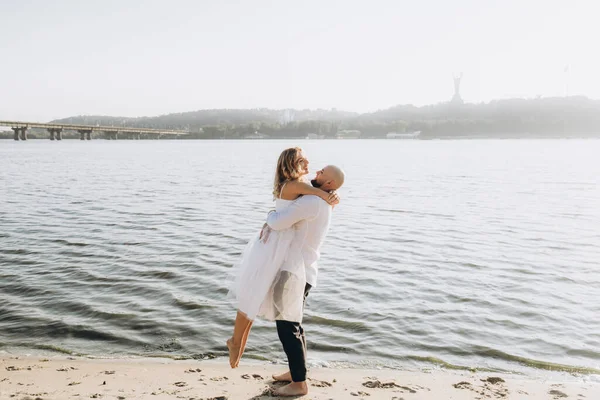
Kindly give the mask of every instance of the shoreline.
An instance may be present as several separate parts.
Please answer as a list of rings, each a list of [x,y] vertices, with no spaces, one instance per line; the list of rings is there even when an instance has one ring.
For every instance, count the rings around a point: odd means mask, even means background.
[[[278,385],[271,380],[271,375],[284,372],[287,366],[255,361],[247,361],[233,371],[224,359],[206,360],[176,360],[161,358],[97,358],[65,356],[13,356],[4,353],[0,358],[0,399],[41,399],[45,400],[75,398],[134,399],[208,399],[249,400],[272,399],[268,389]],[[309,372],[309,394],[301,398],[318,400],[351,398],[388,399],[552,399],[573,398],[578,399],[600,399],[600,383],[586,376],[574,380],[558,377],[533,377],[514,374],[444,370],[413,371],[384,369],[324,368],[311,368]]]
[[[539,379],[576,380],[584,376],[600,383],[600,369],[591,367],[553,363],[533,360],[528,360],[504,367],[480,366],[472,366],[450,363],[433,357],[425,358],[410,357],[406,363],[399,363],[391,361],[356,359],[337,360],[324,358],[315,358],[313,351],[311,356],[307,361],[308,368],[318,368],[340,370],[382,370],[405,371],[418,371],[425,372],[437,370],[473,373],[502,374]],[[79,359],[98,359],[133,360],[138,359],[200,362],[213,361],[220,361],[227,362],[228,353],[220,351],[186,355],[174,353],[123,353],[117,352],[101,354],[80,352],[51,345],[34,345],[32,346],[0,346],[0,358],[21,358],[34,357],[45,358],[66,357],[75,357]],[[242,359],[244,363],[274,365],[285,366],[284,354],[277,358],[270,358],[249,353],[245,353]]]

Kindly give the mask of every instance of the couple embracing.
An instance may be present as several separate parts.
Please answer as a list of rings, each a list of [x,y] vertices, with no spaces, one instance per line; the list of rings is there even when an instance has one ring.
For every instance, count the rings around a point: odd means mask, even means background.
[[[244,350],[253,322],[257,317],[276,322],[278,335],[288,359],[289,372],[273,377],[276,381],[286,381],[291,383],[278,389],[275,394],[281,396],[295,396],[307,394],[306,339],[301,325],[305,300],[311,288],[315,287],[317,283],[319,251],[329,228],[333,207],[340,201],[336,192],[344,183],[344,173],[340,168],[331,165],[319,170],[309,184],[305,181],[309,163],[301,148],[288,148],[281,153],[276,168],[273,193],[276,203],[276,209],[270,212],[261,232],[248,243],[239,262],[229,296],[235,299],[237,310],[233,334],[227,341],[231,368],[237,368]]]

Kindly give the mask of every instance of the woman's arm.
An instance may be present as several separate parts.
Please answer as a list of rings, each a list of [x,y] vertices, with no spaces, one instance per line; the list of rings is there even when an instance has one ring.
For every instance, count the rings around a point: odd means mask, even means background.
[[[330,204],[334,205],[339,203],[339,197],[335,192],[331,193],[325,191],[318,188],[316,188],[311,185],[301,181],[291,181],[286,184],[284,188],[286,198],[291,199],[295,199],[301,195],[313,195],[317,196],[321,198]]]

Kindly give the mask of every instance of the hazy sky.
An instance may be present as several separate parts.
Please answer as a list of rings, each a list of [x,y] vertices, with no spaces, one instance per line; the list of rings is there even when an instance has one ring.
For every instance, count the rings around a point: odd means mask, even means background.
[[[97,114],[131,116],[154,115],[210,108],[333,108],[364,112],[406,103],[420,105],[449,100],[453,93],[452,73],[463,71],[462,96],[469,103],[500,98],[564,95],[566,76],[570,75],[569,92],[600,99],[600,57],[598,49],[600,4],[596,1],[514,0],[327,1],[246,0],[183,1],[113,0],[82,1],[78,0],[0,0],[0,119],[47,120],[81,114]],[[563,72],[570,64],[570,73]]]

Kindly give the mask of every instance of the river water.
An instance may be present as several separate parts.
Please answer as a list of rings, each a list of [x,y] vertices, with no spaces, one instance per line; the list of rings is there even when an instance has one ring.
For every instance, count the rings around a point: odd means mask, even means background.
[[[600,140],[317,141],[38,141],[0,143],[0,352],[58,352],[118,356],[132,355],[205,358],[226,355],[225,339],[231,334],[234,310],[226,299],[228,273],[248,240],[260,227],[273,204],[270,194],[275,163],[281,149],[298,144],[305,148],[313,172],[330,162],[344,167],[348,176],[340,206],[335,209],[330,232],[322,251],[320,282],[308,298],[305,322],[311,364],[404,368],[473,368],[534,373],[553,370],[600,375]],[[258,322],[251,332],[247,357],[282,362],[284,358],[273,323]]]

